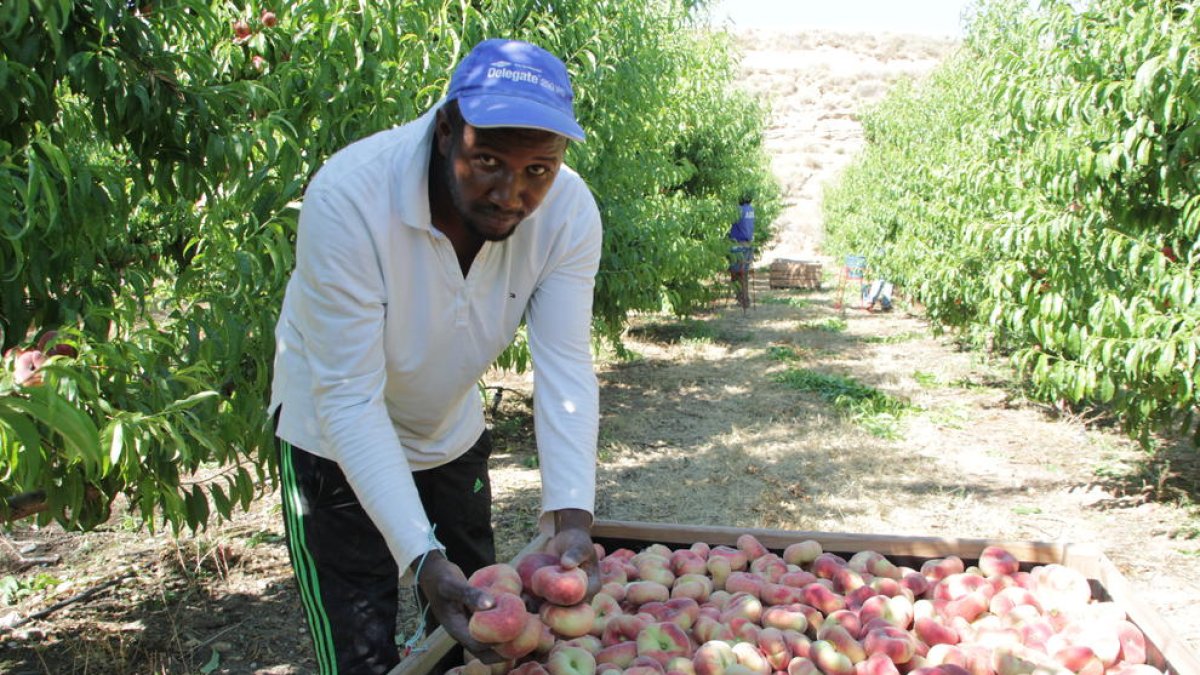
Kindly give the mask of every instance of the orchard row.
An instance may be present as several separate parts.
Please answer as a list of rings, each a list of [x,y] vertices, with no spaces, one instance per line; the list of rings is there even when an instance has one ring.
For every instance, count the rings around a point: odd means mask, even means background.
[[[832,249],[867,255],[872,271],[893,281],[924,306],[931,320],[1014,360],[1037,399],[1106,409],[1144,443],[1156,429],[1194,430],[1200,371],[1200,303],[1195,270],[1200,261],[1200,66],[1193,47],[1200,42],[1200,6],[1168,0],[1027,3],[1021,0],[979,2],[961,49],[923,82],[897,88],[863,119],[868,147],[825,198],[825,219]]]

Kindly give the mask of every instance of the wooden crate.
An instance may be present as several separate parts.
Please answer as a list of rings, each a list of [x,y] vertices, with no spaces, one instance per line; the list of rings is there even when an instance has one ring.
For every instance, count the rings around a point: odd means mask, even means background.
[[[1077,570],[1089,579],[1095,600],[1114,602],[1124,609],[1129,619],[1144,632],[1147,642],[1147,661],[1153,665],[1175,675],[1200,675],[1200,659],[1147,604],[1141,601],[1128,582],[1105,555],[1093,546],[1080,544],[859,534],[831,532],[719,527],[598,520],[593,527],[593,539],[611,551],[620,546],[637,550],[651,543],[662,543],[677,549],[700,541],[714,545],[735,545],[738,535],[751,533],[770,549],[780,552],[790,543],[810,539],[820,542],[824,550],[846,555],[865,550],[880,552],[894,562],[918,568],[923,560],[955,555],[972,565],[986,546],[999,545],[1013,553],[1026,569],[1042,564],[1057,563]],[[452,640],[440,627],[388,675],[432,675],[436,666],[454,645]],[[544,546],[545,538],[538,537],[527,545],[516,558]]]
[[[769,279],[769,288],[797,288],[813,290],[820,289],[822,278],[822,266],[819,262],[782,259],[773,261],[770,266]]]

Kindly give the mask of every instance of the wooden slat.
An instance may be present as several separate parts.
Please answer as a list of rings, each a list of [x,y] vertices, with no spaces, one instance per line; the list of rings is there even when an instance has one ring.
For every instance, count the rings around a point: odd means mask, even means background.
[[[896,535],[875,535],[814,531],[802,531],[665,524],[623,521],[597,521],[593,529],[593,537],[682,545],[703,541],[712,544],[734,545],[741,534],[751,533],[770,549],[781,550],[791,543],[808,539],[816,540],[828,551],[851,553],[864,550],[874,550],[885,555],[930,558],[954,555],[965,558],[977,558],[984,548],[990,545],[1004,546],[1020,560],[1030,563],[1060,562],[1071,556],[1081,561],[1096,554],[1095,550],[1082,546],[1049,542],[1008,541],[979,539],[922,537]]]

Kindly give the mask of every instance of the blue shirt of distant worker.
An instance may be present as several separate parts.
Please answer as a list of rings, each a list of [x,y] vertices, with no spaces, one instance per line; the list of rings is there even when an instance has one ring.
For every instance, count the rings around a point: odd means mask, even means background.
[[[740,216],[731,227],[728,238],[735,243],[731,248],[731,257],[730,272],[746,272],[751,262],[752,256],[752,250],[751,245],[754,237],[755,219],[754,208],[750,199],[743,199],[739,204]]]

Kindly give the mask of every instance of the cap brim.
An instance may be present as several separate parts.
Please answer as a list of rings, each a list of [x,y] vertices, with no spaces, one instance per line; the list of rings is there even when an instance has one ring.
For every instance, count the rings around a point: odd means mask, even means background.
[[[483,128],[501,128],[505,127],[535,129],[548,131],[578,142],[585,142],[585,133],[576,121],[569,115],[536,101],[527,98],[492,95],[459,97],[459,107],[465,121],[473,126]]]

